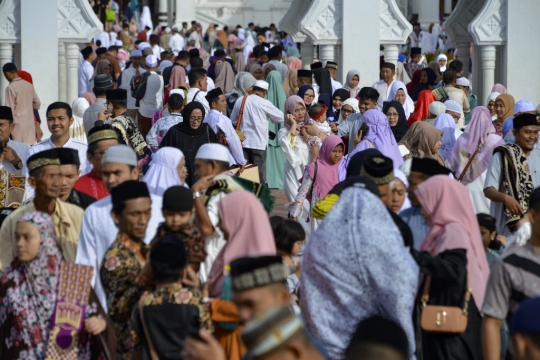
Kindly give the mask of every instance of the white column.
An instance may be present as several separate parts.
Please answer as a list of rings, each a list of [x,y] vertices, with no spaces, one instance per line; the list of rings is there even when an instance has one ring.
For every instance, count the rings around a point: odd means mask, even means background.
[[[66,72],[67,76],[66,97],[66,103],[71,104],[78,96],[78,72],[79,52],[79,48],[76,44],[72,43],[65,44],[66,50]]]
[[[0,68],[4,66],[4,64],[11,62],[13,53],[12,50],[12,44],[4,43],[0,43]],[[0,105],[5,105],[5,88],[10,84],[2,74],[0,77]]]
[[[466,42],[461,42],[456,44],[456,45],[458,52],[457,56],[459,60],[463,63],[463,75],[464,77],[468,77],[469,73],[469,69],[470,49],[470,43]]]
[[[333,45],[320,45],[319,48],[319,59],[321,63],[325,66],[327,61],[335,61],[335,46]]]
[[[446,14],[450,14],[452,11],[452,0],[444,0],[444,13]]]
[[[482,99],[486,99],[495,83],[495,76],[496,54],[496,50],[495,46],[491,45],[482,46],[481,54],[482,52],[482,67],[483,83],[481,97],[479,96]]]
[[[418,0],[418,12],[419,16],[418,21],[420,24],[427,27],[431,23],[439,23],[439,2],[432,0]]]
[[[182,22],[186,22],[190,23],[192,21],[196,19],[196,2],[192,0],[176,0],[175,9],[175,13],[176,13],[174,25],[180,29],[182,28]]]
[[[397,65],[399,53],[399,50],[397,45],[390,44],[385,44],[384,47],[384,56],[385,62],[389,62],[395,64],[393,65]]]
[[[58,100],[64,102],[66,101],[66,55],[65,46],[63,42],[59,42],[58,45]]]
[[[159,0],[158,13],[158,20],[159,26],[167,26],[168,24],[168,0]]]
[[[301,48],[302,64],[304,69],[309,69],[310,67],[309,66],[313,61],[314,50],[314,46],[312,42],[309,38],[305,38],[307,39],[301,44]]]

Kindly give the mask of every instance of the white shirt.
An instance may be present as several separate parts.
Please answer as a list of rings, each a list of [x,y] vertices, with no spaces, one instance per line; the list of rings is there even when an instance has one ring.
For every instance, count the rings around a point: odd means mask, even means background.
[[[387,101],[388,95],[389,92],[394,81],[389,85],[383,80],[380,80],[375,83],[371,86],[379,92],[379,97],[377,107],[378,111],[382,111],[384,102]]]
[[[227,139],[227,143],[230,153],[231,151],[231,165],[235,164],[240,165],[244,165],[248,162],[244,157],[243,152],[242,145],[238,136],[232,124],[231,120],[224,115],[220,112],[216,110],[212,109],[203,121],[208,124],[217,135],[221,129]]]
[[[213,79],[209,77],[207,77],[207,92],[212,90],[215,89],[215,84]],[[189,84],[189,81],[188,82]]]
[[[210,107],[208,102],[206,98],[207,92],[201,90],[197,88],[190,88],[188,91],[187,95],[188,103],[193,102],[191,101],[196,101],[202,104],[205,110],[205,117],[209,114],[210,110]]]
[[[168,45],[171,50],[176,54],[180,51],[184,49],[184,38],[178,33],[172,35],[169,41]]]
[[[159,60],[161,60],[161,52],[162,52],[165,50],[158,45],[153,45],[155,46],[152,46],[153,55]]]
[[[90,83],[94,72],[94,68],[89,62],[85,60],[81,64],[78,70],[78,95],[80,96],[85,93],[88,92],[92,93],[92,88]]]
[[[140,106],[139,111],[144,117],[151,118],[154,113],[160,109],[163,105],[163,92],[164,84],[162,76],[159,75],[153,71],[152,71],[150,76],[148,77],[147,82],[146,89],[144,97],[140,101]]]
[[[85,265],[92,266],[94,270],[92,285],[105,311],[108,312],[107,298],[102,285],[100,275],[100,266],[105,254],[116,238],[118,234],[118,229],[111,216],[112,205],[111,196],[108,196],[92,204],[85,210],[83,218],[75,263]],[[151,195],[152,203],[152,212],[150,220],[147,227],[146,235],[144,242],[149,244],[155,235],[160,223],[163,222],[162,209],[162,198],[155,195]]]
[[[131,66],[122,72],[120,88],[127,90],[127,109],[133,110],[138,108],[135,104],[136,100],[131,94],[131,89],[130,84],[133,77],[136,76],[137,69],[136,69]],[[139,66],[139,73],[142,74],[146,72],[146,70]]]
[[[4,158],[0,164],[0,170],[4,170],[11,174],[22,175],[27,175],[26,160],[28,157],[28,151],[30,147],[28,144],[12,140],[8,140],[7,146],[14,150],[23,163],[23,168],[20,170],[16,169],[14,165]]]
[[[283,64],[281,61],[277,60],[270,60],[269,63],[275,66],[277,71],[280,72],[280,73],[282,77],[282,81],[284,80],[289,69],[288,69],[287,65]],[[236,69],[239,71],[241,70]]]
[[[249,95],[244,106],[243,115],[240,129],[245,135],[244,147],[249,149],[266,150],[268,143],[268,119],[274,123],[279,123],[284,121],[284,113],[278,109],[268,100],[256,95]],[[236,122],[237,120],[244,96],[238,98],[231,114],[232,121]]]
[[[106,106],[106,99],[100,98],[96,98],[95,102],[89,107],[85,110],[83,116],[83,124],[87,136],[90,129],[94,128],[94,123],[98,120],[98,116],[99,112],[103,110]]]
[[[334,92],[339,89],[343,88],[343,85],[339,82],[335,80],[332,77],[331,79],[332,91]]]

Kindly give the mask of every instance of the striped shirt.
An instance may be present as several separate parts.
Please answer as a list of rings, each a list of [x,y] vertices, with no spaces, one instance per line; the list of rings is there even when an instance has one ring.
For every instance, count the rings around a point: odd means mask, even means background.
[[[498,260],[493,264],[486,290],[482,312],[486,315],[502,320],[507,319],[510,321],[511,317],[521,303],[526,299],[540,296],[540,249],[528,243],[522,247],[516,244],[510,246]]]

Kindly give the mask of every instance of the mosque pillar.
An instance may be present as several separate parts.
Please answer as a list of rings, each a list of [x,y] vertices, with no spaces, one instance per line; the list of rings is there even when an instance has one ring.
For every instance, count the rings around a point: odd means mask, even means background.
[[[333,45],[320,45],[319,48],[319,59],[321,63],[325,66],[327,61],[335,61],[335,46]]]
[[[444,0],[444,13],[446,14],[450,14],[452,11],[452,0]]]
[[[470,48],[470,43],[466,42],[458,42],[456,45],[458,52],[457,56],[459,60],[463,63],[463,76],[468,78],[469,74],[469,70]]]
[[[484,45],[481,50],[482,58],[482,73],[483,77],[482,92],[478,98],[485,99],[490,93],[492,88],[495,83],[495,77],[496,55],[496,49],[494,45]]]
[[[428,27],[432,23],[439,23],[439,2],[432,0],[418,0],[418,22],[423,26]]]
[[[159,26],[168,26],[168,0],[159,0],[158,11],[158,22]]]
[[[310,67],[309,66],[313,61],[314,50],[314,46],[312,42],[309,38],[305,38],[307,39],[301,44],[301,50],[300,48],[302,59],[302,65],[304,69],[309,69]]]
[[[66,103],[71,104],[78,96],[78,78],[79,48],[76,44],[72,43],[66,43],[65,47],[66,57],[66,74],[67,78],[66,87]]]
[[[63,42],[58,42],[58,100],[64,102],[66,101],[66,53],[65,46]]]
[[[3,65],[12,61],[13,52],[12,48],[12,44],[6,43],[0,43],[0,67],[5,66]],[[2,75],[0,78],[0,104],[3,105],[5,104],[5,89],[9,84],[6,78]]]
[[[384,47],[384,56],[385,62],[389,62],[395,64],[393,65],[397,65],[399,53],[399,50],[397,45],[389,44],[385,44]]]

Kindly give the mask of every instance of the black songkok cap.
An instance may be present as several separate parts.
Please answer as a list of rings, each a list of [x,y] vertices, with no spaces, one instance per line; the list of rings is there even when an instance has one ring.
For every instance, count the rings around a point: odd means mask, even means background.
[[[11,107],[5,106],[0,106],[0,119],[5,120],[13,121],[13,115]]]
[[[365,158],[363,166],[359,174],[370,178],[378,185],[387,184],[391,182],[394,178],[393,163],[392,159],[382,155],[371,155]]]
[[[128,180],[118,185],[112,189],[111,194],[113,208],[116,206],[121,204],[130,199],[143,198],[145,197],[150,198],[150,194],[146,183],[133,180]]]
[[[31,172],[42,167],[49,165],[60,165],[60,161],[58,153],[56,147],[55,149],[51,149],[39,152],[30,156],[27,161],[27,166],[28,172]]]
[[[336,62],[328,61],[327,62],[325,66],[325,68],[329,69],[333,69],[338,70],[338,64]]]
[[[188,261],[187,254],[187,250],[182,240],[174,235],[160,239],[155,245],[152,246],[150,253],[150,262],[153,273],[157,280],[163,279],[172,280],[172,281],[177,280],[186,266]]]
[[[231,262],[230,266],[231,268],[230,272],[231,276],[233,291],[241,291],[286,281],[288,276],[287,270],[280,256],[261,256],[259,257],[247,257],[239,258]]]
[[[206,96],[205,97],[210,104],[211,99],[214,99],[219,97],[219,96],[224,94],[220,87],[217,87],[208,92]]]
[[[183,212],[192,211],[193,207],[194,207],[193,192],[189,189],[183,186],[172,186],[165,191],[163,195],[162,209],[175,212]]]
[[[437,160],[426,158],[413,158],[411,166],[411,172],[413,171],[421,173],[429,176],[442,175],[450,175],[450,170],[443,166],[439,164]]]
[[[312,74],[313,74],[311,70],[299,69],[297,72],[297,77],[300,78],[300,77],[307,78],[312,78]]]
[[[85,59],[91,54],[93,50],[91,46],[88,46],[86,47],[81,50],[81,54],[82,54],[84,59]]]
[[[193,58],[194,57],[200,57],[200,54],[198,49],[193,49],[189,50],[189,56]]]
[[[96,53],[98,56],[103,54],[107,52],[107,49],[105,47],[101,47],[97,49],[96,48]]]
[[[410,55],[413,56],[417,55],[421,55],[422,51],[420,47],[415,47],[411,48],[411,50]]]
[[[220,49],[216,50],[215,49],[214,55],[215,57],[219,57],[226,56],[226,54],[224,50]]]
[[[321,68],[323,67],[321,62],[315,62],[310,65],[310,67],[312,71],[316,69]]]
[[[98,74],[94,79],[94,88],[97,90],[104,90],[113,89],[113,80],[111,75],[109,74]]]
[[[127,100],[127,90],[123,89],[113,89],[111,90],[107,90],[106,93],[106,98],[108,101],[113,100]]]
[[[537,125],[537,119],[535,114],[525,113],[523,113],[513,118],[513,128],[517,130],[518,129],[525,126]]]
[[[370,344],[381,345],[392,348],[402,354],[404,359],[409,356],[409,342],[406,333],[398,324],[391,320],[378,316],[374,316],[360,322],[352,336],[347,352],[354,353],[356,347],[365,344]]]
[[[387,68],[393,70],[391,71],[395,71],[395,67],[396,68],[395,64],[389,62],[385,62],[382,66],[382,68]]]
[[[56,148],[55,150],[57,151],[59,160],[61,165],[76,165],[78,168],[80,165],[80,160],[79,155],[77,150],[69,148]]]

